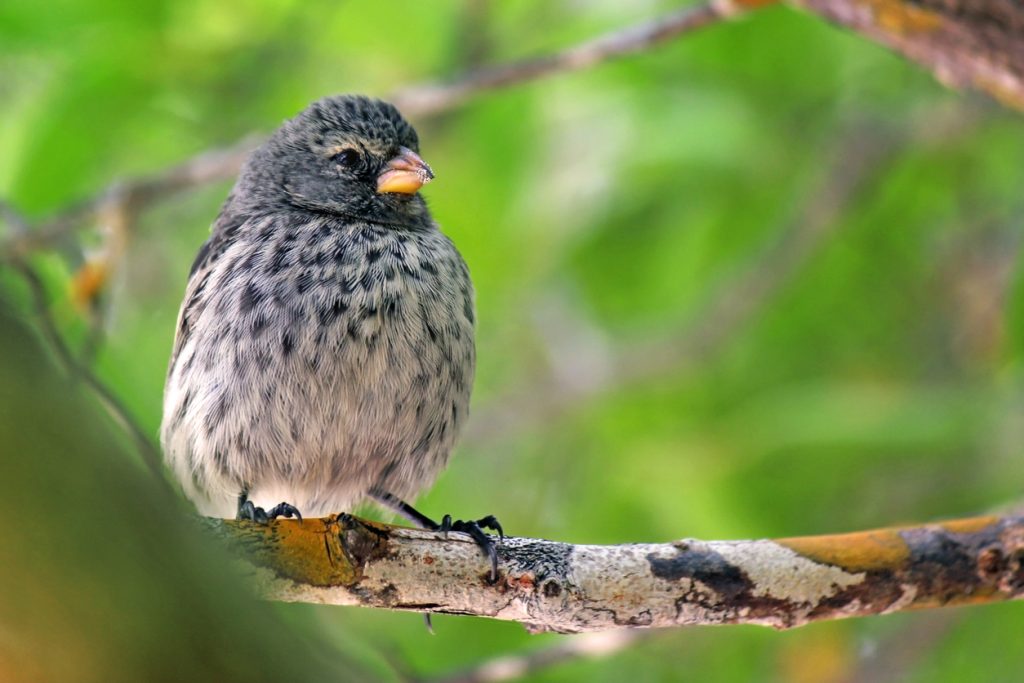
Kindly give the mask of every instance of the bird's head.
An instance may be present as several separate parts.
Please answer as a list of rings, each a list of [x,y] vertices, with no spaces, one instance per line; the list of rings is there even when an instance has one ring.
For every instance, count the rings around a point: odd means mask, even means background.
[[[434,177],[431,169],[419,156],[418,136],[392,104],[364,97],[345,95],[321,99],[287,122],[250,158],[235,190],[236,197],[251,199],[264,208],[284,204],[312,211],[391,225],[414,227],[429,220],[424,202],[417,191]]]

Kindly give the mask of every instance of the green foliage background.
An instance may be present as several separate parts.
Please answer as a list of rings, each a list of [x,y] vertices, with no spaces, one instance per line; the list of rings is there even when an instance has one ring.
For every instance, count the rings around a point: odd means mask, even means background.
[[[634,58],[480,96],[444,115],[414,121],[438,180],[425,190],[434,214],[468,259],[478,291],[479,367],[473,433],[420,507],[431,514],[495,514],[513,534],[595,543],[774,536],[839,531],[983,512],[1021,497],[1024,388],[1019,258],[1024,200],[1024,118],[982,99],[946,91],[929,75],[876,46],[780,7],[701,32]],[[5,0],[0,12],[0,195],[40,218],[121,178],[152,172],[250,133],[268,131],[318,97],[343,91],[385,95],[401,85],[455,75],[478,65],[546,52],[675,7],[675,3],[445,1],[382,3],[242,1]],[[196,547],[170,507],[153,505],[156,494],[115,428],[76,391],[69,398],[44,368],[27,375],[23,333],[8,321],[4,412],[0,412],[0,510],[18,518],[43,515],[38,532],[4,530],[0,578],[0,678],[52,632],[69,644],[39,656],[38,680],[164,679],[336,677],[438,675],[493,656],[549,646],[562,636],[529,636],[516,624],[440,616],[430,637],[415,614],[249,603],[214,548]],[[757,628],[687,629],[661,635],[616,656],[549,669],[530,680],[655,681],[1013,681],[1024,671],[1024,611],[1018,604],[817,625],[782,635]],[[153,436],[159,424],[162,382],[189,264],[230,184],[221,182],[148,209],[106,299],[107,329],[95,366]],[[517,419],[532,393],[594,380],[611,366],[627,374],[647,357],[630,350],[649,340],[687,340],[704,324],[714,293],[749,272],[878,139],[886,153],[828,224],[826,235],[778,287],[769,268],[750,291],[770,290],[749,320],[687,362],[631,381],[607,383],[534,420]],[[55,252],[39,256],[61,328],[79,345],[89,328],[65,294],[75,265]],[[66,525],[61,510],[74,518],[100,512],[123,521],[81,524],[68,557],[93,558],[84,564],[24,552]],[[134,540],[169,527],[165,548],[190,562],[133,563]],[[28,321],[28,296],[16,276],[0,271],[0,294]],[[109,603],[69,605],[85,590],[110,591]],[[131,567],[108,572],[96,558]]]

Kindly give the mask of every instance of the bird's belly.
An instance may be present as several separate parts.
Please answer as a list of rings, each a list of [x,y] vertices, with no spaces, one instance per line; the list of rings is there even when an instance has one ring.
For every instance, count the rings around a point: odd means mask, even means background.
[[[207,514],[233,514],[234,495],[244,487],[255,504],[266,508],[284,500],[297,506],[304,515],[319,515],[351,509],[375,486],[407,499],[431,483],[446,462],[468,410],[473,368],[472,330],[460,330],[456,323],[434,315],[430,321],[433,333],[427,332],[425,322],[412,310],[406,315],[348,320],[328,329],[312,324],[293,326],[289,352],[262,371],[253,367],[244,381],[210,382],[224,388],[227,413],[220,423],[226,426],[202,450],[216,454],[206,461],[208,484],[203,488],[217,510],[206,509]],[[263,340],[239,340],[254,345],[241,351],[243,358],[273,352]]]

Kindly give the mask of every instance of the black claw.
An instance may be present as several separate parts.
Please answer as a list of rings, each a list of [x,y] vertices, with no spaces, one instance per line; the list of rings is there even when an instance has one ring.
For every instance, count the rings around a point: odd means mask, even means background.
[[[486,557],[490,560],[491,566],[490,578],[493,585],[498,579],[498,557],[497,546],[493,540],[483,529],[491,529],[499,534],[498,544],[503,543],[504,537],[502,526],[492,514],[475,521],[453,521],[451,515],[443,515],[440,525],[397,497],[383,489],[375,488],[370,491],[370,496],[383,505],[407,518],[419,527],[439,533],[446,539],[449,531],[456,531],[466,533],[471,536]]]
[[[246,520],[259,523],[265,523],[265,519],[266,515],[264,510],[255,506],[250,500],[242,500],[239,504],[237,515],[237,519],[242,520]]]
[[[498,557],[496,545],[490,536],[483,531],[482,526],[479,521],[465,521],[459,520],[450,524],[450,530],[466,533],[473,539],[484,554],[490,561],[491,566],[490,581],[492,584],[496,582],[498,577]],[[486,528],[493,528],[489,524]]]
[[[503,541],[504,537],[503,528],[497,519],[493,515],[489,515],[476,521],[476,523],[480,528],[493,530],[497,532],[499,536],[499,540]]]
[[[442,519],[441,523],[437,526],[435,530],[441,533],[446,540],[449,531],[453,530],[454,524],[451,514],[445,514]]]
[[[294,517],[301,521],[303,520],[297,508],[285,502],[280,503],[267,511],[260,507],[255,506],[247,497],[247,495],[244,491],[239,497],[236,519],[241,520],[247,520],[259,524],[267,524],[272,520],[280,516],[288,518]]]
[[[302,522],[302,517],[298,509],[289,503],[281,502],[266,513],[269,519],[275,519],[280,516],[287,518],[295,517],[298,521]]]

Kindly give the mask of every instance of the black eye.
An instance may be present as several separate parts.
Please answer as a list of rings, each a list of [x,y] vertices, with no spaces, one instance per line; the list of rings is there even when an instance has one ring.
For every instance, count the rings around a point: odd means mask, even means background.
[[[332,158],[338,164],[347,167],[352,167],[358,164],[361,158],[359,152],[351,148],[346,148],[335,154]]]

